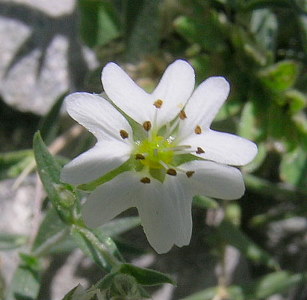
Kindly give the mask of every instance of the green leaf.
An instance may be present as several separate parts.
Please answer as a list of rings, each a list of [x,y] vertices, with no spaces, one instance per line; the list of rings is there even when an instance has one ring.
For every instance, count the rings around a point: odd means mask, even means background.
[[[66,294],[62,300],[92,300],[96,299],[95,295],[100,292],[98,290],[94,289],[85,290],[82,286],[83,285],[77,284],[79,285],[75,287]]]
[[[122,273],[123,274],[127,274],[133,276],[139,284],[147,286],[158,285],[166,283],[169,283],[175,285],[174,281],[170,276],[154,270],[137,267],[133,265],[124,263],[126,264],[121,264],[118,270],[118,272]]]
[[[250,0],[252,1],[248,1],[246,5],[244,7],[245,10],[253,10],[257,9],[270,8],[270,7],[275,8],[289,8],[293,7],[293,6],[289,0]]]
[[[219,206],[218,202],[215,200],[211,198],[203,196],[198,195],[193,198],[193,205],[194,205],[200,208],[207,209],[217,209]]]
[[[258,45],[261,45],[262,49],[264,49],[269,52],[273,53],[276,47],[276,41],[278,26],[277,18],[271,10],[267,9],[261,9],[253,11],[251,19],[251,30],[254,34],[256,38]]]
[[[300,91],[296,90],[292,89],[294,90],[289,90],[285,92],[284,97],[285,95],[285,103],[289,105],[291,115],[297,113],[301,111],[307,107],[307,96],[306,96],[302,93]]]
[[[0,233],[0,250],[9,250],[17,248],[24,245],[27,241],[28,239],[26,236],[17,234],[3,233],[4,232]]]
[[[72,191],[72,187],[66,184],[65,185],[60,182],[60,167],[57,162],[49,152],[41,137],[39,131],[34,136],[33,144],[35,159],[37,164],[37,168],[42,182],[50,200],[59,215],[64,222],[70,224],[74,222],[76,218],[80,218],[78,209],[79,207],[79,199],[77,194]]]
[[[194,18],[185,16],[181,16],[175,20],[175,23],[174,23],[176,31],[185,38],[188,42],[192,43],[196,43],[200,45],[204,49],[208,51],[220,52],[225,49],[224,41],[225,31],[222,30],[220,23],[217,16],[209,11],[204,18]]]
[[[23,150],[19,151],[4,153],[0,153],[0,180],[3,179],[10,178],[14,178],[21,174],[26,167],[30,164],[33,159],[33,151],[31,150]]]
[[[55,209],[51,208],[47,213],[41,225],[40,226],[32,247],[32,252],[39,256],[48,254],[53,251],[53,246],[58,244],[59,242],[63,240],[68,236],[69,232],[65,224],[60,219],[58,214]]]
[[[258,111],[256,107],[254,102],[250,101],[244,105],[241,115],[241,117],[238,129],[238,135],[251,140],[257,140],[261,134],[260,130],[258,126],[258,122],[259,122],[257,117],[258,115]]]
[[[239,285],[233,285],[228,287],[226,291],[228,294],[228,298],[238,300],[247,300],[266,299],[271,296],[277,294],[282,293],[286,291],[299,285],[303,286],[307,281],[307,273],[292,274],[289,272],[279,271],[281,272],[275,272],[264,276],[259,279],[245,284]],[[213,288],[209,288],[202,291],[181,299],[182,300],[210,300],[214,298],[219,292],[219,288],[215,287]],[[222,293],[225,294],[225,291]]]
[[[73,225],[71,229],[71,234],[75,242],[82,251],[89,257],[99,266],[103,269],[110,270],[115,266],[119,264],[121,259],[120,255],[115,244],[111,238],[105,235],[100,231],[79,226]]]
[[[80,0],[78,1],[80,16],[80,30],[81,36],[86,45],[90,46],[88,47],[102,46],[115,39],[120,36],[120,23],[119,18],[112,2],[103,0]]]
[[[274,92],[281,92],[291,88],[294,84],[298,76],[299,72],[299,68],[297,63],[293,61],[288,60],[284,60],[274,65],[268,67],[260,71],[259,74],[260,78],[264,84],[266,86]]]
[[[301,187],[306,189],[307,185],[307,154],[302,148],[298,148],[293,151],[283,155],[280,167],[280,177],[285,181],[295,186]]]
[[[154,54],[159,49],[160,35],[160,22],[159,9],[160,1],[144,0],[135,0],[133,1],[126,1],[126,21],[125,25],[126,49],[126,57],[131,61],[136,61],[142,58],[146,55]]]
[[[258,246],[245,234],[237,227],[230,222],[225,220],[221,222],[221,223],[217,229],[219,233],[222,237],[225,242],[237,248],[243,254],[248,258],[256,263],[262,263],[272,268],[278,268],[278,264],[266,251],[262,249]]]
[[[57,125],[59,118],[61,108],[66,95],[66,93],[59,97],[53,105],[50,110],[45,117],[41,120],[39,125],[38,126],[39,130],[44,141],[45,140],[46,144],[48,144],[55,138],[57,131],[58,127]]]
[[[35,257],[31,257],[27,255],[21,255],[22,262],[17,269],[13,277],[10,288],[7,295],[6,300],[36,300],[39,292],[40,284],[39,263]]]

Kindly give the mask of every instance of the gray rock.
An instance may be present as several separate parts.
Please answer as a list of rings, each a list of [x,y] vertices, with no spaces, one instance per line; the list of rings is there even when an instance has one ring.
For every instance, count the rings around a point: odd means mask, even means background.
[[[75,7],[75,0],[56,0],[52,1],[30,0],[0,0],[0,95],[6,103],[22,111],[30,111],[41,115],[46,113],[57,98],[65,92],[77,89],[82,89],[85,75],[89,69],[96,66],[95,54],[80,44],[77,25],[78,19]]]

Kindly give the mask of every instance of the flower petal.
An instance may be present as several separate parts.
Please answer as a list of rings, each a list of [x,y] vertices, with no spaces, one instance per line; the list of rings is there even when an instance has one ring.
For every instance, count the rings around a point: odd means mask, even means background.
[[[148,240],[152,247],[159,253],[164,253],[170,250],[174,243],[179,246],[187,245],[190,241],[192,229],[191,204],[192,200],[189,190],[182,185],[182,181],[177,178],[171,178],[169,176],[163,184],[157,181],[152,180],[152,182],[144,187],[142,195],[137,202],[137,208],[139,212],[144,230]]]
[[[196,155],[205,159],[211,160],[219,163],[232,165],[241,166],[248,164],[256,155],[258,150],[256,144],[248,140],[238,136],[232,134],[219,132],[208,129],[200,134],[194,134],[181,141],[181,144],[185,145],[189,145],[196,150],[199,146],[204,152],[204,153]]]
[[[167,67],[158,85],[152,94],[154,102],[159,99],[163,101],[162,107],[158,110],[157,119],[157,123],[161,126],[174,119],[178,114],[184,107],[187,101],[191,95],[193,91],[195,83],[195,76],[194,71],[190,64],[185,61],[181,60],[177,60]]]
[[[132,145],[126,143],[122,141],[114,140],[106,140],[106,141],[98,143],[91,149],[83,153],[64,166],[61,173],[61,181],[76,185],[90,182],[104,175],[108,172],[118,167],[122,164],[129,159],[130,154]]]
[[[142,89],[129,77],[127,73],[122,70],[117,64],[113,63],[108,63],[104,68],[102,72],[102,81],[104,89],[109,98],[124,112],[136,121],[141,124],[149,120],[149,121],[153,120],[154,112],[153,100],[151,95],[147,93]]]
[[[214,118],[222,105],[226,99],[229,93],[229,85],[227,81],[222,77],[210,77],[198,86],[192,95],[185,107],[185,111],[187,118],[182,121],[181,124],[182,128],[181,129],[180,136],[183,137],[187,136],[192,133],[197,125],[198,125],[204,128],[209,128]]]
[[[229,200],[241,198],[244,193],[245,189],[243,178],[241,172],[237,169],[233,167],[218,164],[214,162],[206,161],[193,161],[182,165],[180,167],[188,171],[195,171],[195,173],[189,178],[191,187],[196,194],[222,199]]]
[[[127,121],[120,112],[119,112],[106,100],[100,96],[87,93],[75,93],[66,97],[65,102],[67,111],[71,117],[94,134],[98,141],[102,139],[121,139],[120,134],[120,130],[125,130],[132,139],[132,129]]]
[[[98,188],[91,194],[86,202],[82,208],[82,213],[84,217],[87,224],[92,227],[96,227],[101,225],[109,221],[123,211],[131,207],[135,206],[135,197],[137,194],[137,189],[139,186],[134,172],[125,172],[120,174],[110,181],[102,185]]]

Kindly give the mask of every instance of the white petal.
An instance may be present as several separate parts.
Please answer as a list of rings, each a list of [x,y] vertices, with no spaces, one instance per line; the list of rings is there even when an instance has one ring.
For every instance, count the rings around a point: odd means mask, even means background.
[[[212,197],[220,199],[230,200],[239,198],[243,195],[245,190],[244,183],[241,172],[237,169],[233,167],[218,164],[213,162],[207,161],[194,161],[181,165],[180,167],[188,171],[195,171],[195,173],[189,178],[191,187],[196,194]]]
[[[137,189],[139,185],[137,180],[132,172],[125,172],[120,174],[110,181],[102,185],[93,192],[89,197],[85,204],[83,205],[82,210],[83,217],[84,217],[87,224],[92,227],[96,227],[105,223],[109,221],[116,216],[127,209],[131,207],[135,206],[135,197],[137,194]]]
[[[119,66],[114,63],[108,63],[104,68],[102,72],[102,82],[105,92],[115,105],[132,118],[139,123],[142,124],[146,121],[150,121],[153,120],[154,110],[152,96],[147,93],[136,84]]]
[[[181,144],[186,145],[190,145],[194,149],[201,148],[206,152],[197,156],[220,163],[232,165],[241,166],[248,164],[256,155],[258,150],[256,144],[248,140],[232,134],[224,133],[211,130],[206,130],[200,134],[194,134],[181,141]]]
[[[132,137],[132,130],[129,124],[122,114],[117,111],[109,102],[100,96],[87,93],[75,93],[66,97],[65,102],[67,111],[72,118],[92,132],[99,141],[102,139],[111,138],[121,139],[120,134],[120,130],[124,130]]]
[[[204,128],[208,128],[222,105],[226,99],[229,93],[229,85],[227,81],[222,77],[210,77],[198,86],[198,87],[194,92],[188,102],[185,108],[185,112],[188,117],[182,121],[182,129],[180,133],[182,137],[186,136],[190,134],[194,131],[195,126],[198,125]]]
[[[191,95],[193,91],[195,82],[195,76],[194,71],[190,64],[185,61],[181,60],[177,60],[167,67],[158,85],[152,94],[154,100],[161,99],[163,103],[160,109],[158,109],[157,119],[157,123],[161,126],[174,119],[177,115],[184,107],[187,101]]]
[[[171,178],[169,176],[163,184],[157,181],[153,181],[149,184],[145,185],[143,191],[143,195],[137,200],[137,206],[145,233],[149,242],[158,253],[164,253],[170,250],[173,245],[175,244],[179,246],[187,245],[190,241],[192,229],[191,207],[192,197],[190,194],[189,190],[185,189],[178,178]]]
[[[122,164],[127,160],[128,160],[131,152],[131,145],[124,142],[125,141],[112,140],[106,140],[106,141],[98,143],[91,149],[83,153],[64,166],[61,173],[61,181],[76,185],[86,183],[94,180],[104,175],[108,172],[118,167]]]

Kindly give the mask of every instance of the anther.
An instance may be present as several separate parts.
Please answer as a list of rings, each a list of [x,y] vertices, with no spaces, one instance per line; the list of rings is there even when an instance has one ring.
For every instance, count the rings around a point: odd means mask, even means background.
[[[155,101],[153,105],[157,108],[161,108],[161,107],[163,103],[164,102],[160,99],[159,99]]]
[[[145,158],[145,156],[141,154],[139,154],[139,153],[135,155],[135,159],[138,160],[144,160]]]
[[[146,177],[144,177],[140,179],[140,183],[141,182],[145,184],[149,184],[151,182],[150,178]]]
[[[197,154],[202,154],[206,152],[201,148],[201,147],[197,147],[196,155]]]
[[[166,171],[166,172],[168,175],[175,176],[177,175],[177,171],[174,169],[171,168]]]
[[[187,116],[184,110],[181,110],[179,114],[179,118],[182,120],[186,119],[187,117]]]
[[[145,121],[143,124],[143,128],[147,131],[149,131],[151,129],[152,125],[150,121]]]
[[[196,171],[188,171],[187,170],[186,175],[188,178],[192,177],[195,172]]]
[[[129,138],[127,137],[129,136],[127,131],[123,130],[120,130],[120,135],[122,138],[123,139]]]
[[[201,134],[202,132],[202,130],[200,126],[198,125],[197,125],[194,130],[195,134]]]

